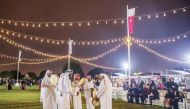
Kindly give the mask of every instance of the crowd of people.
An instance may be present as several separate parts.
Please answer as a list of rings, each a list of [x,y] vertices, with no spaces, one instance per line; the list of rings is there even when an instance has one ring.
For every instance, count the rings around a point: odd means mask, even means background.
[[[0,85],[6,85],[6,89],[8,90],[12,90],[12,87],[16,85],[17,81],[16,79],[6,78],[0,78]],[[18,81],[21,89],[24,90],[25,90],[26,86],[31,86],[35,84],[36,84],[36,80],[34,80],[30,79],[32,80],[20,79]]]
[[[159,84],[156,85],[154,81],[152,80],[148,83],[146,83],[143,81],[142,80],[140,84],[133,84],[129,87],[127,95],[128,102],[131,103],[144,104],[148,104],[152,106],[153,102],[153,100],[159,100],[160,98],[159,90],[161,89]],[[169,79],[169,81],[165,83],[163,83],[162,90],[163,91],[165,90],[164,100],[163,103],[165,108],[170,109],[179,109],[178,101],[179,102],[183,102],[183,98],[185,98],[184,94],[178,90],[178,85],[172,80],[174,79]]]
[[[87,109],[94,109],[94,105],[96,105],[100,102],[100,109],[112,109],[112,84],[110,80],[107,75],[102,73],[97,75],[96,74],[96,79],[92,79],[90,75],[86,75],[88,76],[82,78],[77,74],[73,74],[72,71],[67,71],[59,76],[59,79],[58,84],[53,84],[52,79],[52,71],[48,69],[45,76],[42,80],[41,85],[41,97],[40,101],[41,101],[43,105],[43,109],[69,109],[71,108],[70,104],[72,104],[69,102],[72,102],[74,109],[82,109],[82,102],[81,93],[85,92],[84,93],[86,102],[86,105]]]
[[[81,94],[84,93],[84,96],[86,101],[86,105],[87,109],[94,109],[94,107],[95,103],[99,101],[101,109],[111,109],[112,107],[112,87],[121,87],[124,89],[122,90],[127,90],[127,94],[126,96],[129,103],[143,104],[153,105],[153,101],[158,100],[160,100],[160,95],[159,90],[165,90],[163,103],[165,108],[170,109],[179,109],[178,102],[185,102],[183,101],[185,97],[183,93],[178,90],[178,84],[174,82],[173,78],[168,80],[168,81],[163,82],[153,81],[155,80],[144,81],[142,80],[137,82],[134,80],[131,81],[131,85],[129,87],[128,82],[127,80],[126,80],[120,84],[114,79],[110,80],[106,74],[102,74],[96,75],[96,78],[91,78],[90,74],[85,77],[81,78],[79,74],[74,74],[70,71],[63,73],[58,77],[59,79],[57,85],[53,85],[51,82],[52,71],[48,69],[44,78],[38,81],[40,85],[39,85],[41,89],[41,99],[40,99],[43,104],[43,109],[70,109],[70,105],[71,99],[70,97],[72,97],[72,102],[74,109],[82,109],[82,103]],[[8,90],[11,90],[13,85],[15,85],[17,81],[14,79],[10,79],[0,78],[0,85],[6,84]],[[20,86],[20,88],[24,91],[26,86],[31,86],[36,83],[38,82],[34,80],[19,80]],[[92,101],[94,101],[94,105],[93,103]]]

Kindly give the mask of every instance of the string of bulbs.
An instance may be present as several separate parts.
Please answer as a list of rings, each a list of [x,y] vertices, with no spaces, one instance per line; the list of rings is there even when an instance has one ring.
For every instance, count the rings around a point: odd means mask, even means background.
[[[11,34],[11,36],[26,40],[39,42],[41,43],[45,43],[53,45],[60,45],[67,44],[66,42],[68,41],[64,40],[51,39],[39,36],[35,36],[22,33],[13,31],[8,29],[5,29],[0,27],[0,30],[1,34],[8,36],[10,36]],[[74,41],[73,44],[74,45],[82,46],[87,45],[108,45],[106,44],[114,43],[122,41],[122,38],[116,38],[114,39],[102,40],[86,41]]]
[[[89,62],[82,60],[79,58],[78,58],[71,56],[71,60],[72,59],[81,63],[83,63],[91,66],[105,69],[112,70],[122,70],[119,68],[109,67],[101,65],[99,65]]]
[[[64,59],[62,58],[54,58],[40,59],[26,58],[21,58],[21,61],[34,62],[40,62],[52,60],[57,59]],[[18,60],[18,57],[10,56],[5,54],[1,54],[0,52],[0,58],[5,58],[13,60]],[[66,58],[65,56],[64,58]]]
[[[55,27],[60,26],[62,27],[67,26],[71,27],[75,25],[80,27],[83,26],[92,26],[90,25],[95,24],[97,25],[101,23],[104,24],[112,23],[115,24],[124,24],[126,22],[126,18],[124,17],[122,18],[109,19],[95,20],[79,21],[62,22],[58,22],[54,21],[48,22],[43,21],[41,22],[23,21],[14,20],[6,19],[0,19],[0,24],[4,25],[6,24],[15,26],[30,27],[34,28],[51,27]],[[152,14],[141,15],[139,16],[135,16],[135,18],[139,19],[137,20],[142,20],[144,18],[149,18],[147,19],[155,18],[159,18],[161,16],[166,17],[168,13],[172,13],[175,14],[181,12],[186,12],[190,7],[190,6],[185,6],[187,7],[178,8],[166,11],[152,13]]]
[[[156,51],[151,49],[144,45],[140,43],[136,43],[138,46],[153,54],[165,60],[172,62],[174,62],[182,64],[187,64],[188,62],[177,60],[170,57],[169,57],[157,52]]]
[[[187,31],[187,32],[177,35],[176,35],[172,37],[159,39],[142,39],[134,37],[132,37],[132,41],[139,43],[150,44],[156,44],[169,43],[176,42],[178,40],[185,38],[190,37],[189,33],[190,35],[190,31]]]

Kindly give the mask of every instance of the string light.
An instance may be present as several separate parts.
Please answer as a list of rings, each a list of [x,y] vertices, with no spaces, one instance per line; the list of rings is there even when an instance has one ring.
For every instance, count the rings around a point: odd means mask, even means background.
[[[13,65],[17,64],[17,62],[12,62],[12,63],[0,64],[0,67],[3,67]]]
[[[186,32],[172,37],[160,39],[141,39],[133,37],[132,38],[133,41],[136,42],[140,43],[153,44],[160,44],[165,43],[176,42],[176,41],[181,39],[184,38],[190,37],[190,35],[187,34],[190,34],[190,31],[188,31]]]
[[[79,62],[92,66],[105,69],[114,70],[122,70],[120,68],[116,68],[104,66],[95,64],[85,61],[83,61],[78,58],[71,56],[71,60],[72,59]]]
[[[45,58],[40,59],[26,58],[21,58],[22,61],[33,62],[40,62],[52,60],[58,60],[67,58],[66,55],[65,57],[53,58],[49,58],[43,59]],[[18,60],[18,57],[11,56],[3,54],[0,53],[0,58],[5,58],[13,60]]]
[[[56,58],[64,57],[66,56],[55,55],[47,53],[42,52],[34,49],[21,44],[10,39],[2,35],[0,35],[0,39],[4,39],[2,40],[5,41],[9,44],[22,49],[28,51],[29,51],[35,54],[47,57],[51,57]]]
[[[121,47],[125,44],[123,42],[119,44],[110,49],[109,50],[102,53],[96,56],[89,58],[80,58],[81,61],[92,61],[97,60],[104,57],[105,56],[113,52],[115,52]]]
[[[113,22],[115,25],[117,21],[121,21],[123,24],[125,19],[126,22],[126,18],[124,16],[123,18],[119,17],[121,18],[109,19],[94,20],[84,21],[78,21],[64,22],[38,22],[22,21],[10,20],[4,19],[0,19],[2,25],[3,24],[7,24],[11,25],[11,24],[15,26],[18,26],[18,24],[22,26],[22,27],[26,26],[24,27],[31,27],[33,28],[38,27],[42,27],[41,23],[42,24],[46,24],[42,26],[49,27],[51,24],[53,27],[57,27],[58,25],[63,26],[65,26],[66,23],[67,25],[72,26],[74,24],[78,24],[78,26],[81,26],[82,26],[82,23],[88,23],[87,24],[88,27],[89,25],[90,27],[91,23],[99,24],[101,22],[106,22],[104,23],[108,24],[108,22]],[[171,13],[171,12],[175,14],[178,12],[180,12],[182,9],[182,12],[186,12],[186,10],[190,8],[190,6],[186,6],[188,7],[185,7],[169,10],[161,12],[158,12],[150,14],[137,16],[134,17],[138,19],[139,20],[140,20],[144,17],[148,18],[149,20],[151,17],[152,16],[157,16],[154,18],[158,18],[159,17],[158,14],[163,14],[161,15],[166,16],[166,13]],[[81,22],[81,24],[79,25],[80,22]]]
[[[189,62],[186,62],[174,59],[170,57],[168,57],[155,51],[140,43],[137,43],[139,47],[141,47],[148,51],[149,52],[163,59],[174,62],[182,64],[186,64]]]

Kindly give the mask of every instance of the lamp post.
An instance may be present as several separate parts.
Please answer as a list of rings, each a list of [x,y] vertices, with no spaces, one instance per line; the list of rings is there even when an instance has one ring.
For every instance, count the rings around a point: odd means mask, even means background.
[[[129,79],[128,83],[130,87],[130,76],[129,78],[130,75],[128,71],[129,67],[130,67],[129,64],[130,63],[124,62],[122,65],[123,68],[125,72],[125,75],[128,75]]]

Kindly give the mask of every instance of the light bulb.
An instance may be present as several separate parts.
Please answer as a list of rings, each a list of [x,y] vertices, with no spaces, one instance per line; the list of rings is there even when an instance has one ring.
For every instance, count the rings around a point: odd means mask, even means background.
[[[151,17],[149,14],[148,16],[149,20]]]
[[[124,24],[124,20],[122,20],[122,24]]]
[[[140,17],[137,19],[141,20],[143,18]]]
[[[187,11],[185,10],[187,9],[183,8],[183,12]]]
[[[174,15],[176,12],[176,10],[173,10]]]

